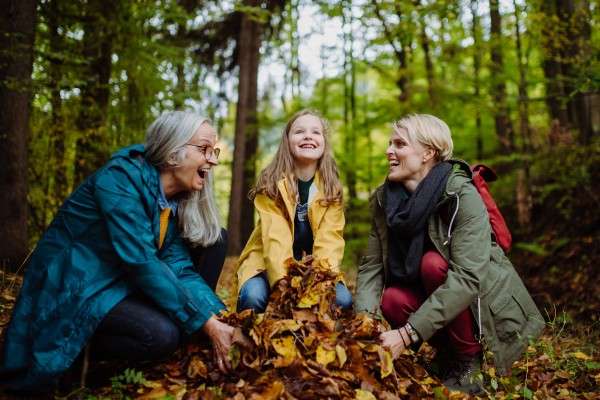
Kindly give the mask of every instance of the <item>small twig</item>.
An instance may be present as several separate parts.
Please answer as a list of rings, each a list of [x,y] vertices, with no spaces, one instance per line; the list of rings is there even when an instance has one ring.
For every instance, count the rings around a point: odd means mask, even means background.
[[[301,341],[298,335],[287,326],[288,325],[284,323],[283,325],[293,334],[296,340],[300,341],[301,345],[302,344],[306,351],[308,351],[308,348],[304,345],[303,341]]]
[[[18,274],[18,273],[28,260],[31,255],[35,249],[37,247],[34,247],[23,262],[19,268],[15,273],[12,280],[11,284],[8,289],[11,290],[12,287],[15,281]]]

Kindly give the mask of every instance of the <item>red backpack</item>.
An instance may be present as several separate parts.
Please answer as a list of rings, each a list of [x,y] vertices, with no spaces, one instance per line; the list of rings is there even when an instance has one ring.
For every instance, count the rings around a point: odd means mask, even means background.
[[[497,174],[489,167],[483,164],[476,164],[471,167],[473,174],[473,181],[487,208],[490,220],[497,242],[503,250],[507,250],[512,242],[512,238],[508,228],[490,193],[488,186],[486,182],[493,182],[497,180]]]

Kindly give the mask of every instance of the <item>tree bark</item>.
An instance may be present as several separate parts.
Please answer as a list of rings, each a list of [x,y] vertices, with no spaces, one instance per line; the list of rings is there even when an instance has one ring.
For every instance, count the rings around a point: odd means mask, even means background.
[[[477,0],[471,0],[471,9],[473,17],[473,21],[472,26],[473,30],[472,34],[474,43],[473,41],[474,52],[473,56],[474,68],[474,74],[475,98],[477,103],[476,116],[476,131],[477,153],[478,160],[483,160],[483,140],[481,126],[481,113],[479,108],[480,98],[480,57],[481,59],[480,44],[478,34],[479,17],[477,15]]]
[[[384,34],[389,44],[393,47],[396,58],[399,63],[400,69],[396,83],[401,92],[399,99],[400,102],[406,101],[410,95],[408,88],[407,63],[406,54],[404,48],[404,42],[402,38],[398,38],[399,46],[396,43],[395,36],[392,30],[381,11],[382,11],[377,1],[378,0],[371,0],[375,16],[382,24]],[[398,3],[395,10],[399,20],[402,21],[402,11]],[[410,40],[405,42],[410,43]]]
[[[514,148],[514,134],[512,125],[509,114],[509,110],[506,98],[506,88],[503,67],[501,41],[501,17],[499,11],[499,7],[498,0],[489,0],[490,9],[491,27],[490,43],[492,64],[490,69],[492,81],[492,88],[495,105],[495,123],[497,136],[500,144],[500,149],[499,151],[501,155],[510,155]]]
[[[254,204],[247,196],[251,188],[255,185],[256,177],[256,164],[258,153],[259,138],[257,109],[258,107],[258,70],[260,62],[260,48],[262,41],[263,26],[258,23],[253,23],[253,27],[251,49],[251,58],[249,74],[249,87],[247,99],[247,107],[248,111],[246,119],[246,135],[244,165],[244,183],[242,193],[241,243],[243,247],[249,239],[254,229]]]
[[[61,24],[61,13],[58,0],[50,0],[48,3],[48,10],[47,14],[49,39],[51,52],[49,59],[50,64],[49,71],[50,82],[48,86],[51,91],[50,102],[52,109],[51,146],[53,157],[55,164],[53,174],[54,183],[53,190],[53,197],[58,208],[68,195],[67,168],[65,160],[65,149],[64,126],[62,105],[61,88],[60,83],[63,76],[62,71],[64,63],[63,60],[55,55],[63,50],[64,41],[59,31]]]
[[[75,187],[80,184],[108,161],[109,155],[102,145],[107,141],[101,131],[107,122],[110,93],[109,83],[112,67],[112,49],[114,37],[114,22],[118,2],[95,0],[89,4],[91,17],[84,25],[84,56],[90,63],[86,73],[86,83],[81,89],[81,109],[76,122],[80,136],[76,144],[75,179]]]
[[[429,39],[426,33],[426,23],[424,17],[425,14],[422,8],[419,17],[419,35],[425,58],[425,64],[427,76],[428,84],[429,106],[432,107],[436,104],[435,100],[435,77],[433,63],[431,58],[430,49],[430,44]],[[415,6],[420,6],[425,7],[420,0],[414,1]]]
[[[7,271],[16,272],[29,255],[27,213],[28,161],[29,121],[31,100],[29,84],[33,68],[33,49],[35,34],[37,0],[0,0],[0,126],[2,130],[0,136],[0,215],[3,231],[3,238],[0,242],[0,260]]]
[[[232,165],[232,179],[228,223],[229,246],[228,255],[240,255],[246,240],[244,232],[248,229],[251,220],[253,228],[254,212],[253,204],[250,213],[247,197],[245,189],[250,187],[247,182],[255,171],[252,167],[254,160],[257,146],[253,148],[254,140],[258,140],[257,123],[257,76],[260,57],[259,51],[263,29],[261,24],[250,19],[247,14],[243,14],[238,42],[239,54],[239,69],[238,100],[236,114],[236,124],[234,142],[234,155]],[[244,0],[244,6],[260,7],[262,0]],[[246,173],[247,161],[249,169]],[[249,143],[248,150],[245,143]]]

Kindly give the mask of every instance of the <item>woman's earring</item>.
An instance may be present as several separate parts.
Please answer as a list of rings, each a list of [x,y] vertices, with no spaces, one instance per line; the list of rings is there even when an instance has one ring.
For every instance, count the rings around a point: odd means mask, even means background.
[[[424,158],[423,163],[426,163],[426,160]]]

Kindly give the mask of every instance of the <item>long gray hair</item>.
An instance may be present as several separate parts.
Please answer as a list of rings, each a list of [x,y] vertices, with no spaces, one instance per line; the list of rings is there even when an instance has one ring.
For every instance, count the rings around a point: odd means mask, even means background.
[[[147,129],[146,136],[145,158],[161,171],[180,167],[185,160],[186,150],[186,145],[194,136],[199,127],[204,123],[210,121],[206,118],[196,114],[182,111],[171,111],[163,114]],[[179,205],[177,209],[179,217],[179,224],[182,231],[182,237],[186,239],[195,247],[199,245],[205,247],[215,243],[221,236],[221,217],[213,193],[213,174],[211,169],[207,175],[202,190],[194,192],[182,192],[178,194]]]

